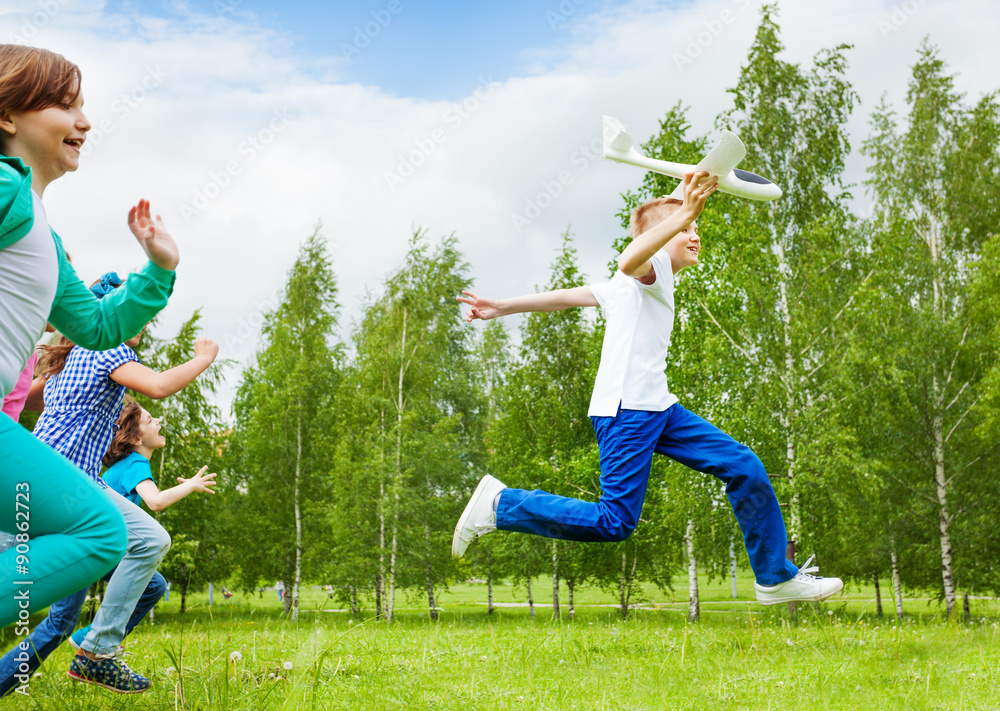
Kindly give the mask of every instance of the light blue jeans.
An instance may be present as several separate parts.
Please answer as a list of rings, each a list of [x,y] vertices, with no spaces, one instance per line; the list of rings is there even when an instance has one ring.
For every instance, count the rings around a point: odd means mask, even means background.
[[[109,654],[114,652],[125,637],[127,625],[138,602],[170,546],[171,539],[166,530],[146,512],[114,491],[106,488],[105,493],[110,497],[124,518],[128,537],[126,553],[109,580],[104,597],[92,624],[91,630],[81,645],[84,650],[97,654]]]

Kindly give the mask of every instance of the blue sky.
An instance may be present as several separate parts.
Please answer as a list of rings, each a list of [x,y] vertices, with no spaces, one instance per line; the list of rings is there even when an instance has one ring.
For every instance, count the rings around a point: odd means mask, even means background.
[[[187,0],[183,6],[203,14],[251,20],[287,36],[297,52],[317,58],[334,58],[339,80],[379,87],[395,95],[452,101],[466,95],[482,75],[497,81],[532,73],[540,48],[546,55],[557,54],[560,46],[569,42],[571,24],[604,5],[600,0],[510,0],[506,2],[464,3],[424,0],[358,0],[350,2],[300,2],[276,3],[272,0]],[[108,7],[164,17],[178,16],[181,5],[163,0],[112,1]]]
[[[124,218],[136,198],[149,197],[179,241],[183,271],[156,333],[169,335],[201,307],[205,334],[221,343],[223,356],[244,364],[253,356],[263,313],[273,307],[300,242],[321,221],[340,286],[345,338],[366,299],[403,257],[414,229],[426,229],[433,240],[454,233],[467,260],[474,290],[486,297],[524,294],[549,281],[549,266],[571,225],[582,272],[597,280],[605,274],[614,239],[620,236],[621,195],[641,183],[642,170],[600,161],[601,114],[615,115],[642,141],[656,131],[658,118],[680,99],[687,107],[693,133],[715,135],[714,118],[732,104],[726,90],[736,83],[759,20],[761,0],[510,0],[502,4],[401,0],[393,14],[389,0],[322,3],[263,0],[44,0],[0,0],[0,27],[26,42],[58,51],[82,66],[88,114],[94,126],[80,170],[46,192],[46,211],[87,279],[112,269],[125,273],[142,264]],[[867,119],[884,91],[899,110],[919,42],[929,34],[971,100],[998,87],[1000,17],[992,0],[903,3],[898,0],[779,0],[785,59],[809,68],[818,49],[850,42],[848,76],[863,100],[848,124],[855,150],[844,174],[848,183],[863,181],[865,162],[857,150],[869,131]],[[349,62],[342,53],[375,12],[392,17]]]

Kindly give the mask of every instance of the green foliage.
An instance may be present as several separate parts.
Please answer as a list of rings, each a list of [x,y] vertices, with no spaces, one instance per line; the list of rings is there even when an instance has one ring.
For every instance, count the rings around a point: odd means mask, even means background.
[[[364,521],[363,536],[336,525],[338,550],[350,550],[353,557],[367,562],[350,575],[347,586],[360,587],[365,576],[388,616],[393,614],[396,588],[425,589],[432,616],[436,616],[435,589],[445,583],[454,569],[450,553],[451,529],[462,505],[457,495],[482,468],[481,415],[485,407],[471,364],[471,333],[459,319],[455,297],[469,285],[465,264],[452,235],[434,245],[421,230],[414,233],[404,263],[387,277],[381,295],[369,301],[354,336],[356,359],[352,380],[355,394],[356,428],[365,437],[350,453],[356,467],[368,473],[363,488],[344,490],[345,480],[334,482],[335,498],[356,497],[349,520]]]
[[[920,48],[907,93],[908,113],[901,131],[894,110],[883,100],[871,117],[872,133],[862,150],[872,160],[867,185],[876,203],[871,228],[878,268],[858,304],[859,318],[854,365],[874,385],[866,403],[878,408],[882,418],[860,434],[866,448],[885,462],[894,488],[885,497],[906,518],[917,523],[906,542],[911,563],[902,574],[908,583],[942,590],[950,612],[957,589],[997,589],[997,573],[981,560],[997,558],[997,539],[982,527],[984,509],[996,511],[1000,503],[993,488],[982,484],[989,479],[996,445],[981,436],[991,425],[991,377],[998,363],[996,292],[999,285],[995,252],[1000,211],[994,197],[1000,189],[1000,105],[994,92],[970,106],[964,102],[936,49],[926,41]]]
[[[265,316],[261,345],[254,364],[244,372],[234,407],[236,423],[232,438],[230,469],[240,495],[234,503],[230,535],[239,542],[239,582],[245,590],[255,589],[262,580],[285,580],[289,605],[296,606],[295,584],[304,570],[308,578],[322,566],[315,561],[326,533],[329,468],[335,457],[340,431],[341,347],[333,341],[337,307],[337,285],[319,227],[303,244],[288,277],[283,300],[275,310]]]
[[[150,463],[154,481],[161,491],[175,486],[179,477],[188,479],[206,465],[210,472],[222,473],[222,454],[227,447],[228,433],[213,399],[228,363],[218,361],[177,394],[156,401],[141,394],[134,394],[135,400],[161,422],[166,445],[153,453]],[[233,565],[232,550],[227,544],[226,514],[230,497],[236,493],[233,483],[222,474],[218,479],[214,495],[194,494],[162,511],[151,513],[172,536],[173,542],[161,566],[166,577],[177,582],[182,595],[190,587],[199,589],[211,580],[221,580],[229,575]],[[201,313],[199,309],[183,324],[175,337],[164,340],[147,331],[138,348],[143,364],[161,373],[185,363],[194,357],[194,342],[201,334]],[[178,544],[182,539],[194,543],[188,550]]]

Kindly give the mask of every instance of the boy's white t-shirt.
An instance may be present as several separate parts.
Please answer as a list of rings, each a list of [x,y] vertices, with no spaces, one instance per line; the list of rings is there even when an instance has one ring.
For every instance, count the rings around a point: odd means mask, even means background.
[[[619,270],[610,281],[590,286],[604,313],[606,322],[601,358],[590,405],[588,416],[617,416],[618,408],[659,412],[665,410],[679,401],[668,389],[665,369],[674,317],[674,281],[669,256],[661,250],[649,258],[656,275],[654,283],[647,286]]]

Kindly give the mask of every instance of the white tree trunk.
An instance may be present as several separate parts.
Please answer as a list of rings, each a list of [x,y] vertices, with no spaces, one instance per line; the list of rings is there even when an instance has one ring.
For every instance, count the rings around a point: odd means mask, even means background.
[[[396,566],[397,562],[399,510],[400,498],[399,491],[402,485],[402,430],[405,401],[403,394],[403,388],[406,365],[406,350],[408,309],[404,307],[402,329],[400,345],[400,356],[397,385],[397,398],[396,402],[397,420],[394,494],[393,492],[394,504],[390,564],[389,596],[387,614],[387,619],[391,620],[394,612],[396,585]]]
[[[697,562],[694,551],[694,541],[695,529],[693,520],[689,520],[687,526],[685,538],[686,549],[689,561],[688,567],[689,587],[689,603],[688,620],[694,622],[700,620],[700,611],[699,590],[697,572]]]
[[[939,534],[942,562],[941,566],[947,614],[950,618],[956,599],[953,571],[952,548],[950,537],[951,518],[947,505],[948,483],[945,473],[944,430],[944,414],[945,410],[943,389],[936,373],[933,379],[933,398],[931,406],[933,410],[932,429],[935,488],[939,507]],[[937,220],[930,216],[929,243],[932,261],[937,272],[940,255],[940,228]],[[943,286],[936,272],[933,280],[935,313],[943,326],[946,321]]]
[[[774,250],[778,259],[779,282],[779,302],[783,329],[783,342],[785,350],[785,370],[782,384],[786,393],[785,404],[779,418],[786,438],[786,455],[787,477],[791,498],[788,533],[789,540],[797,540],[799,535],[800,521],[799,502],[796,478],[796,443],[794,435],[795,385],[795,361],[793,351],[791,317],[788,301],[787,286],[790,270],[784,249],[778,236],[774,235]]]
[[[531,617],[535,618],[536,614],[533,597],[532,584],[530,573],[527,577],[527,581],[526,585],[529,608]]]
[[[383,408],[380,417],[380,468],[378,517],[379,523],[379,571],[376,582],[376,612],[378,617],[382,617],[386,600],[386,568],[385,564],[386,540],[385,493],[385,412]]]
[[[487,612],[489,616],[494,613],[493,596],[493,565],[492,552],[490,552],[487,581],[488,583],[488,608]]]
[[[302,523],[300,493],[301,487],[302,431],[301,398],[298,403],[296,434],[296,457],[294,481],[294,510],[296,534],[295,545],[295,565],[292,595],[291,619],[295,622],[298,618],[301,577],[302,543]]]
[[[737,564],[734,544],[731,540],[730,550],[731,566],[731,595],[733,600],[738,599],[737,584]]]
[[[892,575],[896,612],[897,618],[902,618],[903,614],[903,599],[898,564],[898,557],[894,546],[891,552]]]
[[[559,593],[559,569],[558,540],[552,539],[552,563],[553,567],[552,578],[553,602],[553,615],[557,620],[561,617]]]

